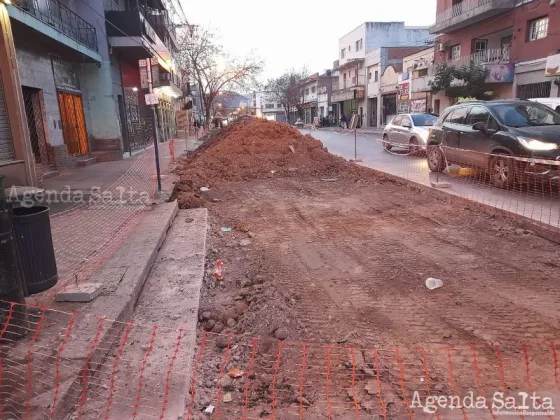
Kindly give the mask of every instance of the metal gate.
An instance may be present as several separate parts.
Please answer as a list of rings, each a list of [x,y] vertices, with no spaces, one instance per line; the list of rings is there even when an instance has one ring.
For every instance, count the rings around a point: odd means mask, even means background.
[[[126,117],[125,121],[130,147],[130,151],[133,152],[144,149],[152,143],[152,135],[153,111],[145,106],[140,104],[138,98],[138,94],[132,87],[125,87],[124,90],[125,95],[124,102]]]
[[[9,122],[8,113],[5,97],[2,79],[0,74],[0,162],[9,161],[14,160],[14,150],[11,130]]]
[[[49,164],[49,160],[41,105],[39,90],[27,87],[22,87],[22,92],[24,101],[27,123],[29,131],[30,139],[31,144],[36,163],[45,164]]]
[[[89,148],[87,138],[83,108],[82,98],[78,95],[64,92],[58,92],[59,105],[62,119],[63,133],[64,141],[68,149],[68,153],[72,155],[83,155],[89,153]]]
[[[521,99],[543,98],[550,97],[551,91],[551,82],[544,82],[540,83],[537,83],[521,85],[517,85],[517,98]]]

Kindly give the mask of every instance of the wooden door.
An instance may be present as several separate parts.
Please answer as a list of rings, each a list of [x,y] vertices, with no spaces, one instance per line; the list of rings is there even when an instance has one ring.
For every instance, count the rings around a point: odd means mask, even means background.
[[[63,92],[59,92],[58,96],[61,115],[64,141],[67,146],[69,155],[83,155],[89,153],[82,99],[80,95]]]

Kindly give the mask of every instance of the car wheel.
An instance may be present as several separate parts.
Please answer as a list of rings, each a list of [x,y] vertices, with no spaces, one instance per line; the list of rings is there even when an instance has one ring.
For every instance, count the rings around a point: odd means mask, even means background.
[[[390,151],[392,149],[392,145],[390,144],[388,136],[385,134],[383,137],[383,148],[388,151]]]
[[[427,146],[427,158],[429,169],[433,172],[443,172],[446,165],[445,161],[445,157],[440,147],[438,146]]]
[[[421,149],[420,148],[417,138],[414,137],[410,139],[409,146],[409,154],[414,156],[419,155]]]
[[[514,182],[515,178],[515,172],[513,160],[510,155],[497,155],[492,158],[490,165],[490,176],[491,182],[495,187],[502,188],[508,188],[512,186]]]

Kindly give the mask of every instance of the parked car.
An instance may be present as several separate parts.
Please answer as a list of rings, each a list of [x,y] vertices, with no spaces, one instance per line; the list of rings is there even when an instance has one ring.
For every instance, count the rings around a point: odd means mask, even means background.
[[[550,97],[546,98],[538,98],[528,99],[531,101],[537,102],[543,104],[560,113],[560,97]]]
[[[545,105],[525,100],[497,100],[497,101],[461,103],[450,107],[445,110],[430,131],[427,150],[427,159],[430,170],[434,172],[441,172],[451,163],[479,169],[489,174],[493,186],[504,188],[523,183],[535,177],[548,181],[558,181],[560,177],[560,115]]]
[[[394,117],[385,127],[383,134],[383,148],[388,151],[395,147],[407,148],[410,154],[415,154],[426,149],[427,141],[430,127],[437,121],[437,116],[433,114],[423,113],[413,113],[409,114],[400,114]]]

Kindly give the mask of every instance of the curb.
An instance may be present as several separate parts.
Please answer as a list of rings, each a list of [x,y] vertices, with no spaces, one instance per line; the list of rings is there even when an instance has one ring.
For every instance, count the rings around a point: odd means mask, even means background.
[[[118,339],[125,322],[129,320],[132,314],[137,300],[147,279],[157,255],[178,212],[178,203],[174,202],[161,204],[147,214],[139,228],[115,254],[103,269],[91,277],[90,282],[101,282],[105,287],[101,295],[83,307],[80,313],[93,316],[80,316],[74,327],[73,335],[87,337],[95,336],[99,316],[111,321],[99,336],[95,350],[91,353],[87,347],[70,341],[64,352],[63,361],[89,360],[88,372],[97,371],[112,350],[113,342]],[[82,378],[84,367],[81,363],[74,371],[67,374],[69,378],[61,386],[59,401],[55,407],[54,418],[62,418],[73,410],[82,390]]]

